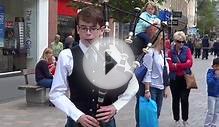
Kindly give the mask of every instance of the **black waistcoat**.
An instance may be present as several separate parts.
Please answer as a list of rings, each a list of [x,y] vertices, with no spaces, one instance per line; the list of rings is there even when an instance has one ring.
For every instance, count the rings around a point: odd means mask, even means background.
[[[73,57],[74,63],[74,68],[73,66],[72,74],[68,77],[68,81],[70,90],[70,99],[76,106],[76,107],[84,113],[88,115],[95,116],[97,108],[98,101],[98,94],[99,88],[98,88],[91,83],[87,78],[83,70],[83,58],[84,54],[78,45],[71,49]],[[107,106],[105,105],[110,105],[117,100],[119,95],[125,91],[127,87],[127,84],[125,84],[125,85],[117,89],[112,90],[108,90],[107,93],[104,98],[104,103],[101,105]]]

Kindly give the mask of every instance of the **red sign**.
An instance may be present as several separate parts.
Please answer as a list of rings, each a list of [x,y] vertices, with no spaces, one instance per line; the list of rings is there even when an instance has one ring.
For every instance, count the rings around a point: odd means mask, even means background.
[[[58,15],[69,16],[76,16],[77,14],[77,9],[72,7],[71,4],[71,0],[58,0]]]

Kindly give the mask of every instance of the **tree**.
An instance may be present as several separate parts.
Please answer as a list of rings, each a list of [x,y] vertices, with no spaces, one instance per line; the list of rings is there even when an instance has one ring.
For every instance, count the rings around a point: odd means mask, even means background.
[[[148,1],[146,0],[109,0],[109,5],[116,8],[133,13],[135,7],[143,8],[145,4]],[[131,15],[127,15],[127,14],[120,11],[114,9],[110,9],[110,16],[114,18],[116,20],[120,22],[129,22],[131,17],[132,17]],[[88,6],[82,2],[81,2],[77,2],[74,0],[72,0],[72,6],[78,8],[83,8],[81,7]],[[103,0],[84,0],[85,1],[88,2],[88,1],[93,4],[91,5],[97,5],[95,6],[101,5],[101,2],[98,2]],[[164,0],[155,0],[158,1],[160,3]]]
[[[216,18],[215,11],[216,1],[212,0],[214,1],[206,0],[201,0],[203,1],[198,0],[197,2],[198,2],[197,12],[198,16],[198,21],[197,25],[201,33],[206,34],[210,34],[210,32],[216,24]]]

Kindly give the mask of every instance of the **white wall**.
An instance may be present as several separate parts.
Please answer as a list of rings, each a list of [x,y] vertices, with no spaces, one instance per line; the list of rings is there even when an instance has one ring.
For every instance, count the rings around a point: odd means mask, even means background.
[[[187,27],[193,27],[197,25],[195,20],[196,18],[195,9],[196,11],[196,0],[190,0],[188,4],[187,11],[188,23]]]
[[[27,67],[33,67],[35,64],[37,60],[37,28],[37,18],[38,20],[37,13],[37,0],[24,0],[25,3],[23,13],[24,13],[25,25],[25,37],[26,43],[27,41],[29,45],[27,49]]]
[[[41,56],[43,51],[47,46],[48,48],[48,29],[49,23],[48,25],[49,15],[49,0],[38,0],[38,21],[37,28],[38,26],[37,33],[37,59],[38,61]]]

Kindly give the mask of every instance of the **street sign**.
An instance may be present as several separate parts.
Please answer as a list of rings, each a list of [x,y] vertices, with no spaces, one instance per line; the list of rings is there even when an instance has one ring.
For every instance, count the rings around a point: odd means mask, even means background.
[[[167,21],[171,19],[171,12],[165,9],[160,11],[159,12],[159,19],[162,21]]]
[[[182,11],[172,11],[172,14],[173,18],[181,18],[182,16]]]
[[[170,20],[166,23],[169,25],[177,26],[178,24],[178,20],[177,19],[174,19]]]

